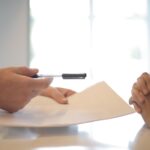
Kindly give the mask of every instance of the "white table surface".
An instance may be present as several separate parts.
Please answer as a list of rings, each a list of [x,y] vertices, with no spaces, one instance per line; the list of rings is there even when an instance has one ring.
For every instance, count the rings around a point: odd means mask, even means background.
[[[150,130],[145,126],[141,116],[136,113],[117,118],[106,120],[98,121],[90,123],[83,124],[65,127],[37,128],[30,128],[0,127],[0,150],[11,150],[9,149],[18,150],[75,150],[150,150]]]

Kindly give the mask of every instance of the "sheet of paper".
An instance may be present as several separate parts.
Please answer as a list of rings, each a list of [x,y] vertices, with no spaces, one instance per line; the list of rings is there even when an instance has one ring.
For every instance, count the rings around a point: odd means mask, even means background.
[[[8,113],[2,110],[0,110],[0,125],[2,126],[27,127],[52,127],[67,126],[71,125],[85,123],[100,120],[108,119],[125,115],[127,115],[134,112],[134,110],[119,96],[104,82],[100,82],[88,88],[81,92],[69,97],[69,104],[65,105],[56,103],[55,101],[49,98],[45,97],[39,96],[35,98],[23,109],[15,113],[11,114]]]

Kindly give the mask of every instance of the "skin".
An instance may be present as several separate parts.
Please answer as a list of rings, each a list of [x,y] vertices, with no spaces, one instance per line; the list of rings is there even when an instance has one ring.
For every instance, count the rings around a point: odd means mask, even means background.
[[[41,95],[53,98],[54,99],[58,102],[61,103],[67,103],[67,97],[76,92],[73,91],[68,89],[58,88],[54,88],[49,86],[53,79],[51,78],[42,78],[40,79],[30,78],[37,73],[38,73],[38,70],[36,69],[31,69],[27,67],[10,67],[8,68],[4,68],[0,69],[0,108],[5,110],[11,113],[15,112],[21,109],[30,102],[30,100],[34,97],[38,95]]]
[[[48,87],[48,88],[44,90],[41,94],[43,96],[49,97],[53,99],[57,102],[61,104],[67,104],[68,103],[68,99],[67,98],[72,95],[76,93],[76,92],[70,89],[63,88],[59,87]]]
[[[150,127],[150,75],[147,73],[143,73],[137,80],[133,85],[132,90],[131,89],[132,96],[129,101],[130,104],[133,104],[134,107],[137,112],[141,114],[144,120],[148,127]]]

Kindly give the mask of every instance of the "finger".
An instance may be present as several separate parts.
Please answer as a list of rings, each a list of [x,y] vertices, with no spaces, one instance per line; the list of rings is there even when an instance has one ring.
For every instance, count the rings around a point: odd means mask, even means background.
[[[38,74],[38,69],[33,69],[26,67],[16,67],[15,70],[16,73],[27,76],[32,76],[36,74],[37,72]]]
[[[132,91],[132,95],[134,96],[131,96],[135,98],[132,100],[136,101],[139,105],[141,105],[145,102],[145,98],[143,94],[135,89]]]
[[[46,96],[52,98],[57,102],[61,104],[67,104],[68,103],[68,99],[63,95],[64,94],[60,92],[57,88],[50,87],[48,88],[47,89],[43,91],[41,95]]]
[[[52,94],[53,99],[62,104],[67,104],[68,103],[68,99],[62,94],[64,93],[62,93],[58,90],[56,88],[55,93]]]
[[[62,93],[64,93],[62,94],[66,97],[68,97],[76,93],[76,92],[70,89],[63,88],[57,87],[58,90]]]
[[[143,77],[146,75],[142,74],[137,80],[137,85],[141,92],[145,95],[149,92],[146,84],[146,79]]]
[[[134,101],[136,101],[139,105],[143,104],[145,100],[145,96],[143,94],[139,89],[136,83],[135,83],[133,87],[131,93],[132,91],[132,97],[134,97]]]
[[[145,82],[146,89],[145,94],[146,95],[150,93],[150,75],[147,73],[143,73],[143,75],[142,75]]]
[[[53,78],[46,78],[32,79],[31,77],[30,81],[32,82],[29,82],[31,87],[36,90],[42,90],[49,87],[49,86],[53,80]]]
[[[142,113],[142,110],[140,106],[135,102],[133,102],[133,105],[136,112],[141,113]]]
[[[132,105],[133,103],[132,97],[130,97],[129,100],[129,104]]]

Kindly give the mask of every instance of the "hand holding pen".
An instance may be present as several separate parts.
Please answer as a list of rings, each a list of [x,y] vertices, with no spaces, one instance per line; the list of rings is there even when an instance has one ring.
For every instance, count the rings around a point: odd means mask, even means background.
[[[38,75],[38,69],[31,69],[27,67],[10,67],[6,68],[0,68],[0,109],[2,109],[11,113],[18,111],[26,106],[30,101],[33,97],[40,95],[52,98],[53,99],[59,103],[63,104],[67,103],[67,97],[75,93],[73,90],[64,88],[54,88],[50,86],[53,77],[61,77],[64,79],[84,79],[86,76],[86,74],[64,74],[56,76],[42,75]],[[33,79],[38,77],[49,77],[47,78],[40,78],[37,80]]]
[[[43,92],[43,90],[47,89],[52,81],[52,78],[42,78],[38,80],[34,80],[34,79],[30,77],[38,73],[38,69],[31,69],[27,67],[10,67],[6,68],[0,68],[0,109],[7,110],[5,111],[11,112],[9,113],[15,112],[21,109],[30,102],[30,101],[33,97],[37,96]]]

